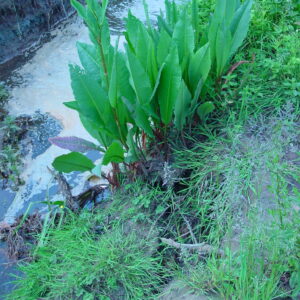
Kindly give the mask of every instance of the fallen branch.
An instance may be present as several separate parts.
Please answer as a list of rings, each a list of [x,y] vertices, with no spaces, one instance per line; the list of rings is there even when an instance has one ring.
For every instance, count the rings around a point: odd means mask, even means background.
[[[57,181],[58,182],[59,190],[65,199],[66,207],[68,208],[74,212],[78,211],[79,208],[78,203],[75,202],[71,192],[71,188],[64,176],[60,173],[58,173],[48,168],[49,171],[52,175]]]
[[[194,243],[197,244],[197,240],[192,230],[192,228],[189,222],[186,217],[182,214],[182,216],[186,224],[190,234],[192,238]]]
[[[84,207],[87,201],[91,201],[95,202],[96,198],[99,194],[103,193],[105,189],[106,188],[100,185],[96,185],[91,187],[90,188],[76,196],[73,197],[75,201],[79,203],[79,207],[82,208]]]
[[[160,238],[162,242],[170,246],[174,247],[178,249],[186,249],[192,251],[196,251],[200,254],[209,254],[215,251],[216,251],[215,247],[205,243],[191,244],[184,244],[176,242],[173,240],[172,239]],[[222,250],[217,250],[218,255],[222,255],[221,256],[224,254]]]

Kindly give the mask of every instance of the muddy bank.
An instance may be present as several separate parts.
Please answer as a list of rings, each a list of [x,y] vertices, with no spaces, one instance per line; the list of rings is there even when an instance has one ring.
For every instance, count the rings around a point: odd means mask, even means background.
[[[4,78],[8,75],[10,70],[16,68],[24,60],[24,56],[32,46],[38,44],[47,38],[47,34],[59,23],[74,13],[74,9],[72,8],[69,0],[0,0],[0,79]]]

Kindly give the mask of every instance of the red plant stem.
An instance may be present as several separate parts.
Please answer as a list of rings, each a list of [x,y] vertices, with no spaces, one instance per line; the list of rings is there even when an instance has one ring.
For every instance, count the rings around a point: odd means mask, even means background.
[[[255,59],[255,55],[253,53],[252,57],[252,61],[247,61],[243,60],[236,63],[231,67],[227,73],[227,76],[232,74],[240,65],[247,63],[254,63]],[[228,83],[228,79],[225,79],[227,80],[223,83],[226,84]]]

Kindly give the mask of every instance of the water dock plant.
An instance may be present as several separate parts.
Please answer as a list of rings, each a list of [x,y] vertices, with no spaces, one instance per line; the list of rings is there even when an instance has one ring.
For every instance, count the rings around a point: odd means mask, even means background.
[[[76,0],[71,0],[72,4],[88,27],[92,44],[77,43],[77,47],[82,67],[75,65],[70,65],[71,82],[75,100],[64,104],[78,111],[82,124],[92,137],[98,141],[98,146],[82,141],[79,146],[79,139],[72,137],[52,139],[53,143],[71,150],[96,149],[104,153],[102,162],[103,166],[112,163],[114,172],[119,172],[118,164],[124,162],[126,167],[138,162],[143,162],[148,155],[146,143],[150,145],[154,143],[162,151],[171,132],[183,136],[186,126],[205,121],[206,117],[215,109],[214,103],[205,99],[207,89],[220,85],[221,76],[225,73],[235,52],[241,45],[248,31],[252,0],[248,0],[244,2],[228,0],[224,1],[217,1],[214,14],[210,18],[204,31],[200,32],[199,8],[196,0],[182,6],[168,0],[164,4],[166,13],[157,17],[157,27],[149,22],[145,25],[129,12],[126,22],[124,35],[126,39],[125,52],[118,49],[119,40],[113,48],[111,44],[107,19],[105,15],[108,3],[104,0],[101,5],[95,0],[88,0],[85,7]],[[95,170],[99,173],[99,166],[97,167],[81,153],[71,153],[57,158],[52,165],[60,172]],[[74,140],[78,147],[74,147]]]

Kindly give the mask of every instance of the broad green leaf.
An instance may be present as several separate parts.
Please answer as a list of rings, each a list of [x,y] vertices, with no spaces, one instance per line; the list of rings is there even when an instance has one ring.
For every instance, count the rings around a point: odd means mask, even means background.
[[[85,0],[87,4],[88,10],[89,10],[96,16],[94,17],[98,19],[99,20],[100,20],[102,12],[102,7],[99,3],[98,0]]]
[[[126,51],[128,60],[127,63],[128,63],[128,67],[130,74],[130,81],[131,85],[135,92],[137,100],[141,106],[142,105],[149,104],[152,91],[150,80],[143,67],[137,58],[131,51],[128,47],[127,47]]]
[[[224,26],[228,30],[233,17],[235,11],[239,5],[240,0],[233,0],[227,1],[221,0],[217,0],[215,11],[210,21],[207,37],[210,45],[211,51],[211,56],[212,64],[215,64],[216,54],[217,56],[217,51],[222,49],[218,49],[217,39],[221,26],[224,30]],[[231,43],[230,41],[226,41],[227,45]],[[222,47],[224,46],[226,47],[225,43]],[[223,31],[224,35],[226,33]]]
[[[209,113],[210,114],[213,110],[214,112],[215,106],[212,102],[208,101],[210,102],[206,102],[200,105],[197,110],[197,113],[201,120],[205,120]]]
[[[249,28],[250,16],[251,9],[253,1],[249,0],[244,3],[239,8],[236,12],[232,21],[230,25],[230,28],[232,36],[232,42],[231,46],[230,55],[234,54],[236,51],[241,45],[247,34],[248,28]]]
[[[189,119],[191,120],[194,115],[200,95],[201,91],[203,87],[204,83],[202,79],[203,78],[201,78],[198,83],[192,100],[191,103],[189,116],[191,117]]]
[[[174,25],[178,22],[180,9],[179,6],[178,7],[175,1],[172,1],[172,17],[173,25]]]
[[[104,111],[102,102],[107,98],[104,91],[98,82],[90,78],[84,73],[76,66],[70,66],[71,83],[74,96],[78,105],[79,110],[84,116],[100,126],[104,126],[103,115]]]
[[[100,59],[100,53],[97,49],[95,45],[91,45],[79,42],[77,42],[76,47],[77,45],[77,49],[81,64],[87,73],[91,76],[96,80],[103,80],[104,76],[102,67]]]
[[[226,22],[226,25],[228,25],[232,19],[235,12],[238,8],[240,4],[240,0],[217,0],[216,3],[214,15],[213,17],[217,19],[219,23]]]
[[[114,49],[110,42],[110,34],[109,27],[107,19],[106,18],[101,26],[100,32],[97,33],[96,41],[93,42],[99,47],[99,55],[102,68],[103,71],[102,86],[104,86],[107,91],[108,87],[108,83],[107,82],[110,76],[113,63],[114,53]],[[101,39],[99,37],[100,35]]]
[[[173,28],[174,26],[177,22],[179,13],[175,1],[173,1],[165,0],[165,7],[166,15],[166,19],[169,25]]]
[[[114,49],[112,45],[111,44],[110,37],[110,33],[108,21],[109,20],[105,19],[101,27],[101,43],[103,51],[105,56],[106,62],[108,65],[108,71],[110,70],[114,53]],[[109,54],[111,57],[111,62],[108,62],[109,58]]]
[[[79,113],[80,120],[83,126],[90,135],[97,140],[98,140],[100,144],[107,148],[107,145],[111,144],[112,141],[110,137],[106,134],[104,130],[101,130],[101,128],[93,123],[94,122],[89,121],[89,119],[84,117],[82,113],[80,113],[80,109],[77,101],[71,101],[67,102],[64,102],[64,105],[69,108],[78,111]]]
[[[102,1],[101,12],[101,22],[100,24],[102,25],[105,19],[105,15],[107,8],[108,4],[108,0],[104,0]]]
[[[127,19],[126,20],[126,28],[125,37],[132,52],[135,53],[135,49],[137,48],[138,34],[139,29],[141,24],[141,21],[131,14],[131,11],[129,10]]]
[[[134,136],[136,133],[136,127],[132,127],[128,132],[127,139],[127,144],[129,148],[128,153],[128,154],[125,159],[125,160],[127,163],[131,163],[135,162],[139,160],[138,150],[137,148],[137,144],[134,140]]]
[[[128,130],[127,122],[128,123],[135,124],[134,120],[132,115],[130,115],[129,111],[123,101],[118,101],[115,112],[116,117],[118,121],[117,122],[119,126],[120,130],[122,143],[126,143],[126,138]]]
[[[100,28],[103,24],[104,21],[105,23],[105,14],[108,2],[107,1],[107,0],[102,1],[101,6],[98,0],[86,0],[87,6],[87,20],[86,18],[87,23],[91,22],[94,26],[94,24]]]
[[[135,121],[138,127],[142,129],[148,136],[153,137],[154,137],[153,131],[150,125],[149,117],[142,108],[137,104],[135,111]]]
[[[111,106],[115,109],[117,104],[118,96],[118,82],[117,77],[118,69],[117,71],[118,65],[118,58],[117,54],[118,50],[118,40],[117,40],[114,53],[114,58],[111,72],[109,89],[108,94],[109,99]]]
[[[158,28],[161,30],[167,31],[165,32],[171,37],[173,32],[173,28],[171,28],[171,25],[170,27],[162,16],[158,16],[157,18],[158,24]]]
[[[232,39],[230,31],[224,24],[220,26],[217,34],[216,41],[216,72],[217,78],[221,76],[224,70],[224,69],[230,58],[230,54]]]
[[[150,102],[151,102],[149,106],[143,106],[144,111],[150,116],[154,119],[153,120],[159,121],[158,111],[159,104],[158,106],[157,93],[158,87],[160,83],[161,77],[162,72],[165,66],[165,63],[163,63],[160,68],[156,79],[155,85],[150,98]]]
[[[52,165],[56,170],[60,172],[69,173],[75,171],[80,171],[82,172],[87,171],[91,171],[95,166],[92,161],[82,154],[77,152],[71,152],[71,153],[64,155],[59,156],[53,161]]]
[[[63,102],[64,105],[69,108],[74,110],[79,111],[79,109],[78,102],[76,101],[70,101],[68,102]]]
[[[150,98],[150,102],[153,102],[151,101],[155,98],[157,91],[157,89],[159,85],[161,77],[161,74],[165,66],[165,64],[164,62],[161,66],[161,68],[159,70],[156,80],[155,85]]]
[[[137,45],[135,49],[135,52],[137,57],[143,66],[145,71],[148,75],[152,84],[152,86],[154,86],[156,75],[157,77],[157,66],[155,54],[154,43],[151,37],[147,31],[144,25],[145,24],[140,24],[138,34]]]
[[[207,43],[207,44],[200,48],[196,53],[192,55],[189,66],[189,81],[192,93],[194,96],[199,80],[202,79],[204,83],[209,73],[211,67],[211,63],[210,52],[209,43]]]
[[[167,21],[170,25],[172,22],[172,10],[171,1],[167,0],[165,0],[165,4],[166,18]]]
[[[187,62],[191,53],[193,52],[194,48],[194,33],[190,18],[188,16],[186,11],[182,11],[184,12],[181,15],[180,19],[176,24],[174,30],[172,39],[177,45],[178,50],[179,60],[184,70]]]
[[[157,61],[159,66],[161,66],[165,60],[169,52],[170,47],[172,39],[170,35],[164,30],[162,30],[160,36],[157,47]]]
[[[84,19],[86,18],[86,9],[81,3],[76,0],[71,0],[71,5],[76,9],[78,14]]]
[[[154,118],[152,119],[158,121],[159,119],[158,110],[159,112],[158,108],[158,105],[157,104],[153,102],[154,103],[150,103],[152,104],[142,106],[143,111],[150,117]]]
[[[197,48],[199,39],[200,39],[200,34],[199,29],[200,31],[199,25],[200,27],[199,20],[199,4],[197,0],[192,0],[192,5],[191,10],[192,8],[192,24],[194,32],[195,47]]]
[[[107,165],[112,162],[116,163],[120,163],[124,161],[124,152],[123,148],[120,144],[119,142],[114,141],[108,148],[103,158],[102,163],[103,165]]]
[[[192,100],[191,95],[184,81],[182,79],[178,96],[176,100],[174,114],[175,112],[175,125],[178,130],[182,130],[184,125],[185,125],[186,119],[186,118],[189,114],[189,108],[191,101]]]
[[[101,29],[99,25],[100,21],[100,20],[95,12],[90,9],[92,8],[87,7],[85,21],[88,27],[89,31],[89,35],[91,40],[95,45],[99,44],[99,37],[101,34]]]
[[[71,82],[73,92],[79,108],[80,113],[86,118],[88,119],[98,127],[103,128],[112,136],[118,137],[118,130],[116,125],[114,121],[114,117],[109,103],[108,97],[106,93],[103,89],[98,82],[91,78],[86,74],[81,71],[78,67],[74,66],[70,66]]]
[[[119,96],[124,97],[130,101],[132,104],[135,100],[135,93],[129,82],[130,76],[130,74],[127,67],[126,66],[126,61],[125,54],[119,51],[117,56],[118,58],[117,68],[118,72],[117,71],[118,80]]]
[[[94,21],[98,19],[90,12],[92,20],[94,20],[91,25],[87,20],[87,24],[89,29],[89,35],[91,40],[95,46],[97,50],[97,54],[100,62],[101,67],[100,72],[101,70],[101,75],[102,85],[107,88],[107,79],[111,72],[112,65],[113,61],[114,52],[113,48],[110,43],[110,33],[106,17],[103,21],[103,23],[100,27],[99,22],[101,21]]]
[[[146,0],[143,0],[144,13],[146,17],[146,23],[148,28],[147,28],[150,35],[153,37],[154,33],[154,29],[152,25],[151,24],[148,8],[148,4],[147,4]]]
[[[216,43],[217,35],[220,25],[217,19],[213,16],[213,17],[209,26],[209,28],[207,36],[207,41],[204,42],[209,42],[210,51],[212,64],[215,65],[216,51]]]
[[[160,84],[158,88],[158,102],[159,100],[161,118],[164,124],[167,125],[171,122],[172,118],[173,111],[177,96],[180,88],[181,78],[181,69],[179,63],[177,48],[173,47],[165,62],[166,64],[162,72]]]
[[[226,65],[231,57],[241,45],[247,33],[249,25],[251,7],[253,0],[244,1],[242,5],[240,0],[233,0],[227,1],[221,0],[217,0],[216,7],[209,26],[208,35],[208,39],[210,43],[211,51],[211,57],[212,63],[216,69],[216,76],[220,77],[224,71]]]
[[[119,138],[119,133],[109,102],[107,95],[102,88],[100,84],[85,74],[77,67],[71,66],[70,68],[72,89],[78,104],[78,109],[81,121],[88,132],[106,147],[111,141],[111,139]]]
[[[136,102],[129,101],[126,97],[121,97],[121,99],[123,103],[126,107],[127,108],[130,115],[133,115],[135,108]]]
[[[106,132],[106,130],[96,125],[87,118],[86,118],[81,114],[79,114],[80,120],[83,126],[90,135],[97,140],[98,140],[100,144],[104,146],[106,148],[112,143],[112,139],[111,135]]]

